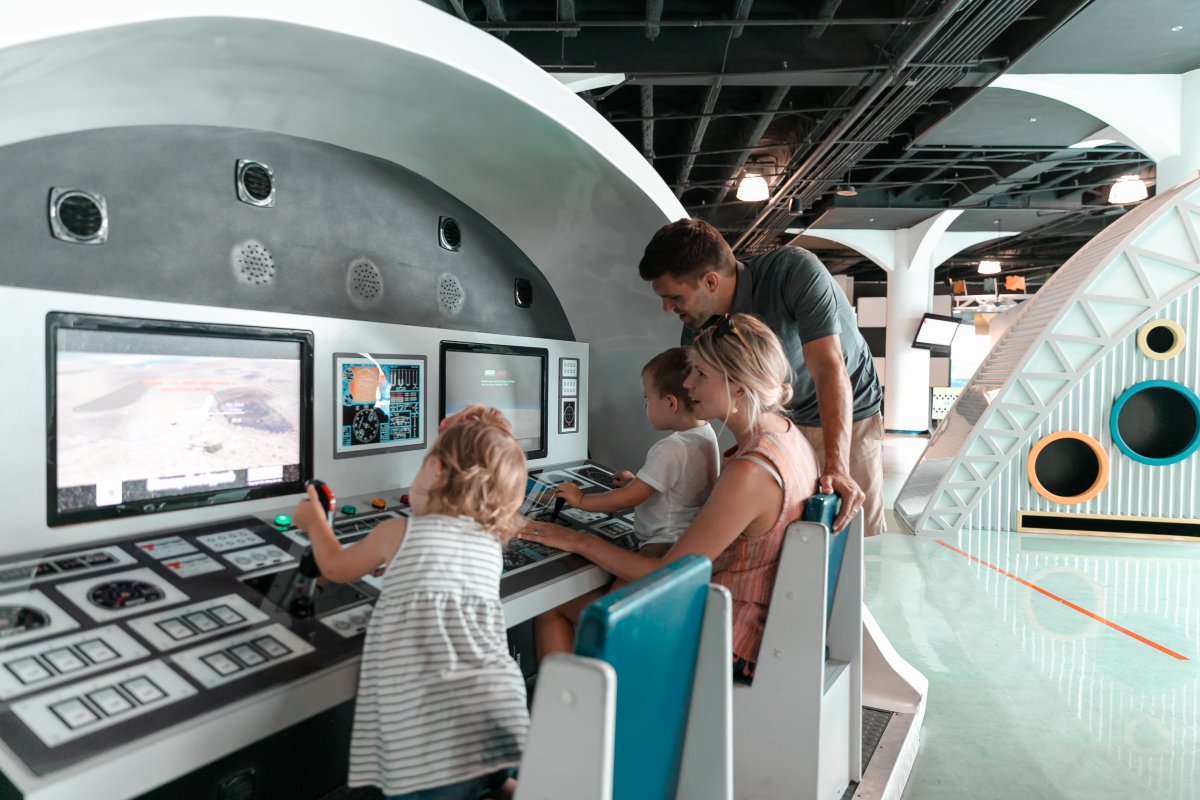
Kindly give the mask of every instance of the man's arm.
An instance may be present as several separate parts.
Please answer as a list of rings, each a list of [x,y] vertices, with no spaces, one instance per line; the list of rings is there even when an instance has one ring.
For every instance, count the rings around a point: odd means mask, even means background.
[[[865,494],[850,475],[848,466],[851,442],[853,395],[838,335],[831,335],[807,342],[802,347],[806,367],[813,379],[824,442],[825,453],[816,455],[822,459],[822,472],[818,480],[819,490],[824,493],[836,492],[842,500],[838,515],[834,522],[833,531],[840,531],[863,504]]]

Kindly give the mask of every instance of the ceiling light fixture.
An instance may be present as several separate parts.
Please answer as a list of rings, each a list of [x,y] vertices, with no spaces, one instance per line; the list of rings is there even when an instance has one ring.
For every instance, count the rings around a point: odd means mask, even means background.
[[[1108,197],[1109,202],[1115,204],[1127,204],[1141,201],[1148,197],[1148,192],[1145,181],[1136,175],[1125,175],[1118,178],[1111,187]]]
[[[738,200],[748,202],[756,202],[768,200],[770,193],[768,184],[764,176],[754,173],[747,173],[740,181],[735,195]]]
[[[1001,272],[1001,264],[998,260],[986,259],[979,262],[978,270],[979,274],[988,275],[994,275]]]
[[[1182,30],[1183,29],[1183,25],[1175,25],[1177,26],[1173,26],[1170,30],[1173,32],[1178,32]]]
[[[1070,149],[1085,149],[1116,144],[1116,140],[1107,138],[1097,138],[1093,139],[1085,139],[1069,146]]]
[[[841,184],[836,187],[835,192],[836,195],[844,197],[854,197],[858,195],[858,191],[853,185],[847,184]]]

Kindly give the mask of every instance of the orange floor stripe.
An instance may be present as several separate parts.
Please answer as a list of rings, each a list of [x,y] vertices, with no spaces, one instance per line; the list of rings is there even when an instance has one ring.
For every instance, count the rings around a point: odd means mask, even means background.
[[[1088,610],[1050,592],[1003,569],[982,560],[954,546],[942,541],[937,541],[938,544],[1023,585],[1082,614],[1178,660],[1188,661],[1188,658],[1147,638],[1127,629]]]

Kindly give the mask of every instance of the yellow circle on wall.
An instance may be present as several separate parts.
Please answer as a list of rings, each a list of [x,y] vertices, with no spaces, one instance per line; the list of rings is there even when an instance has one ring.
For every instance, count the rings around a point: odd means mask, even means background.
[[[1141,352],[1149,358],[1156,360],[1166,360],[1176,357],[1184,348],[1186,344],[1186,332],[1176,321],[1165,319],[1154,319],[1139,328],[1137,336],[1137,345]]]

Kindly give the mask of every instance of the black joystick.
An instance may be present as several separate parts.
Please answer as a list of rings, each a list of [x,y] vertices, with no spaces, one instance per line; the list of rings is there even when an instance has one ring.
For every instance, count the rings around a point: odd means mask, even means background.
[[[293,582],[290,601],[287,605],[289,613],[296,618],[306,618],[313,615],[315,608],[314,596],[318,578],[322,576],[311,546],[306,547],[301,557]],[[336,499],[333,493],[323,481],[312,479],[305,484],[314,486],[322,506],[326,509],[327,519],[332,527],[334,518]]]
[[[552,515],[549,522],[556,523],[561,512],[566,502],[564,497],[559,496],[555,498]]]

